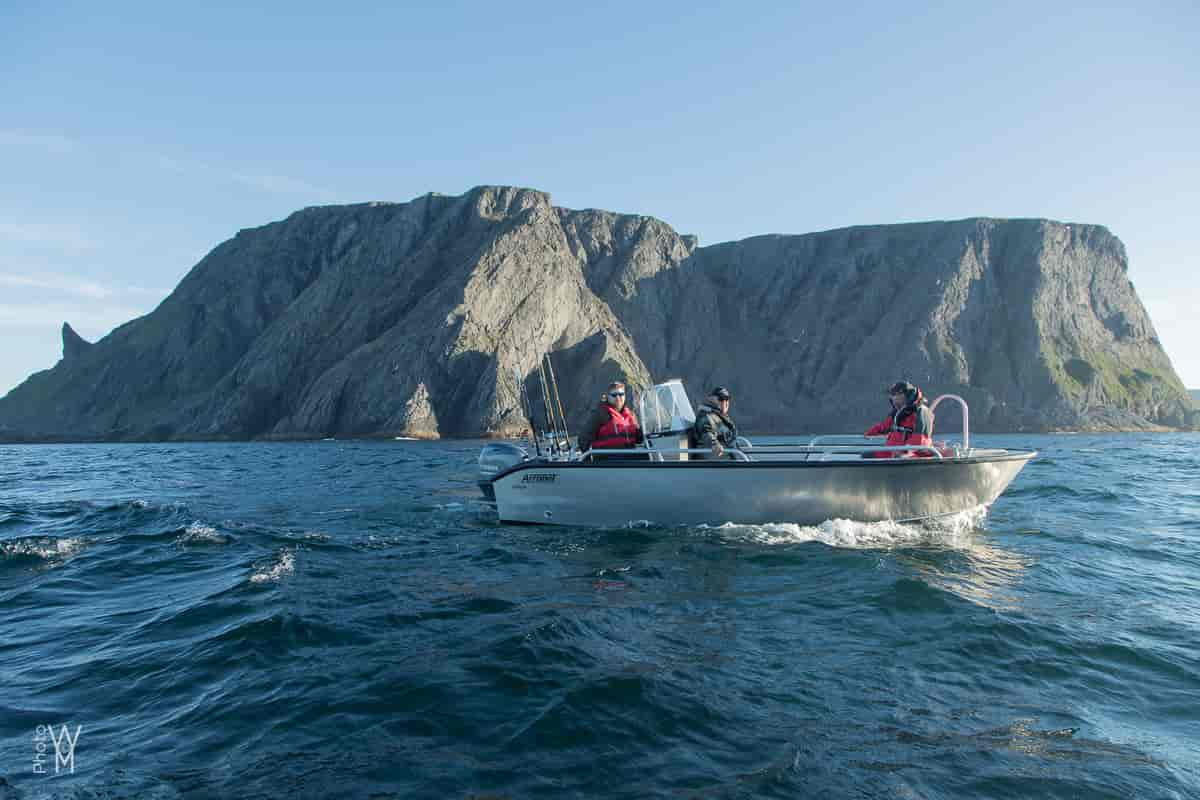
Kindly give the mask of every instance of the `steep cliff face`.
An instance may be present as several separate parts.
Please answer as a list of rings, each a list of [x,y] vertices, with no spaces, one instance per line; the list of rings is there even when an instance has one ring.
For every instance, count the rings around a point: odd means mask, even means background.
[[[557,211],[543,192],[489,186],[459,197],[425,196],[408,203],[305,209],[280,222],[240,233],[205,257],[153,313],[127,324],[91,346],[64,330],[65,358],[51,370],[36,374],[0,402],[0,434],[12,438],[121,439],[168,438],[293,438],[364,435],[470,435],[520,428],[513,370],[527,377],[542,352],[562,352],[568,367],[563,386],[580,415],[598,391],[576,375],[624,374],[645,383],[649,377],[621,323],[588,288],[582,257],[572,250]]]
[[[882,388],[896,378],[912,378],[932,394],[953,393],[968,399],[977,428],[995,430],[1112,429],[1192,425],[1179,383],[1126,274],[1127,262],[1122,244],[1104,228],[1033,220],[977,220],[853,228],[803,236],[767,236],[702,249],[679,269],[678,309],[697,309],[709,326],[691,328],[704,339],[681,337],[662,362],[636,338],[649,367],[739,386],[752,393],[761,428],[854,430],[862,420],[887,413]]]
[[[1030,220],[987,220],[855,228],[798,236],[766,236],[704,248],[653,218],[556,208],[545,193],[509,187],[480,187],[460,197],[428,195],[409,202],[304,209],[277,223],[241,232],[204,258],[157,309],[89,345],[64,324],[64,359],[0,399],[0,439],[304,438],[329,436],[472,435],[520,429],[514,372],[528,382],[541,352],[552,352],[569,415],[577,426],[611,378],[683,377],[696,395],[716,381],[734,389],[736,416],[747,429],[787,431],[857,430],[884,413],[883,385],[911,377],[933,394],[960,393],[971,403],[973,427],[995,430],[1092,429],[1193,425],[1195,412],[1127,278],[1124,247],[1104,228]]]

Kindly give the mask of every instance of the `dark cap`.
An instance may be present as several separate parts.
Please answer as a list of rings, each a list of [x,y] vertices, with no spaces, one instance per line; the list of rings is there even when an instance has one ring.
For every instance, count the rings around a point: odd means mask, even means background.
[[[887,392],[889,395],[900,394],[907,394],[913,391],[916,387],[906,381],[899,381],[892,385]]]
[[[728,389],[722,386],[715,386],[710,392],[710,396],[714,396],[719,400],[731,400],[731,395]]]

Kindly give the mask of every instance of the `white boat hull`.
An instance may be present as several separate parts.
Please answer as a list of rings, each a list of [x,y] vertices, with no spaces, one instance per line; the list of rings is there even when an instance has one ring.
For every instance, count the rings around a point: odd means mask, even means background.
[[[992,504],[1035,453],[996,451],[994,455],[941,459],[923,458],[832,461],[801,460],[641,462],[635,461],[571,462],[529,460],[498,474],[491,482],[500,519],[505,522],[590,526],[617,526],[640,522],[668,526],[727,523],[757,524],[777,522],[817,524],[835,517],[867,522],[888,520],[907,521],[943,516]]]

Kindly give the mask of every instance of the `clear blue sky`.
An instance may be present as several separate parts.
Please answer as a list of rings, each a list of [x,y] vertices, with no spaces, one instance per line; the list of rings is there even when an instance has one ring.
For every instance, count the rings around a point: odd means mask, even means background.
[[[1007,3],[982,11],[892,3],[837,9],[828,4],[511,3],[350,4],[287,2],[259,11],[236,4],[0,2],[0,393],[58,360],[63,319],[90,340],[155,306],[203,254],[229,236],[311,204],[409,199],[429,191],[457,194],[485,182],[547,189],[559,205],[651,214],[708,244],[768,232],[801,233],[849,225],[979,216],[1041,217],[1106,225],[1127,243],[1132,279],[1178,372],[1189,386],[1200,387],[1200,300],[1195,261],[1200,250],[1200,8],[1193,2],[1146,3],[1135,9]]]

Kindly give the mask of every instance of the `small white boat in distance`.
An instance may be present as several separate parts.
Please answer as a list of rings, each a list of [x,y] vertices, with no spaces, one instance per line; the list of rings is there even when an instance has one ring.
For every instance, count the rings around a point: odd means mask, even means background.
[[[494,502],[501,522],[614,527],[636,522],[667,526],[730,523],[755,524],[786,522],[811,525],[838,518],[860,521],[914,521],[949,515],[992,504],[1034,455],[1034,451],[970,448],[968,406],[956,395],[941,395],[932,406],[948,400],[960,402],[963,412],[962,442],[949,445],[887,447],[859,436],[821,436],[802,441],[756,445],[743,438],[719,460],[707,450],[688,449],[688,432],[696,417],[681,381],[677,379],[658,384],[639,398],[639,417],[646,435],[644,446],[630,449],[578,452],[561,447],[561,431],[553,434],[555,445],[536,455],[512,443],[488,443],[479,456],[479,484],[486,499]],[[899,457],[877,457],[887,451],[898,451]]]

